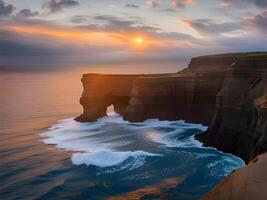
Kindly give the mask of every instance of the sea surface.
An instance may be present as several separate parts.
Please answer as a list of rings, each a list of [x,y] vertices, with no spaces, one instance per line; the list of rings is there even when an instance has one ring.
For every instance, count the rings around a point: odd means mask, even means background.
[[[160,121],[156,119],[151,119],[141,123],[130,123],[124,120],[110,108],[107,112],[107,116],[91,123],[79,123],[72,119],[83,111],[78,101],[82,91],[80,80],[82,74],[75,72],[24,73],[6,72],[0,74],[0,200],[29,200],[33,199],[48,200],[83,200],[118,199],[162,199],[195,200],[199,199],[233,170],[244,165],[242,160],[232,155],[220,152],[215,149],[202,147],[201,143],[194,139],[194,135],[205,131],[207,127],[197,124],[186,123],[182,119],[177,121]]]

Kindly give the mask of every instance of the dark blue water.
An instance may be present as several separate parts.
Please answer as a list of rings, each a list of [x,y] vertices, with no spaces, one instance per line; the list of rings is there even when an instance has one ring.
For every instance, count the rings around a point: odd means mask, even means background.
[[[194,139],[194,135],[203,131],[208,127],[200,125],[186,123],[181,120],[172,122],[168,121],[148,120],[142,123],[129,123],[114,113],[93,123],[77,123],[70,116],[76,116],[81,110],[77,102],[81,91],[78,78],[71,74],[64,74],[58,87],[59,76],[28,74],[3,74],[1,81],[6,85],[0,88],[2,97],[1,101],[0,170],[0,199],[59,199],[73,200],[86,199],[90,200],[99,199],[170,199],[189,200],[198,199],[211,189],[220,181],[233,170],[243,165],[243,161],[231,155],[223,153],[211,148],[203,148],[199,142]],[[65,85],[62,80],[66,81]]]

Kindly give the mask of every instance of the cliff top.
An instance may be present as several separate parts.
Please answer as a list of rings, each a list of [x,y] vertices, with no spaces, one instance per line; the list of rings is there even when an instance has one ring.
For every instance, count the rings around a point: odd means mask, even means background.
[[[147,78],[151,77],[168,76],[172,75],[173,73],[157,74],[110,74],[94,73],[85,73],[87,74],[83,74],[83,78],[89,78],[93,77],[106,78],[135,78],[145,77]]]
[[[235,53],[228,53],[222,54],[206,55],[192,58],[194,59],[205,58],[231,58],[233,57],[238,59],[239,58],[243,57],[260,56],[267,56],[267,52],[244,52],[240,53],[239,52]]]

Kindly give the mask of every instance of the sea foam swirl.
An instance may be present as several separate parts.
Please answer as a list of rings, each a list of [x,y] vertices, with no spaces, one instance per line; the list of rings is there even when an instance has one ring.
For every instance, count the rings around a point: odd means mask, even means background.
[[[204,132],[208,128],[199,124],[186,123],[182,120],[174,121],[160,121],[156,119],[147,120],[141,123],[131,123],[122,119],[122,117],[115,113],[109,113],[107,116],[102,118],[95,122],[85,123],[76,122],[75,120],[71,119],[62,120],[50,128],[45,132],[41,134],[43,142],[50,145],[53,145],[57,148],[63,149],[72,152],[71,160],[74,165],[80,165],[84,164],[88,166],[94,166],[102,168],[118,166],[121,169],[133,169],[142,166],[145,162],[146,159],[151,158],[161,157],[165,155],[165,149],[178,148],[203,148],[201,143],[194,139],[194,134]],[[200,157],[206,154],[194,154]]]

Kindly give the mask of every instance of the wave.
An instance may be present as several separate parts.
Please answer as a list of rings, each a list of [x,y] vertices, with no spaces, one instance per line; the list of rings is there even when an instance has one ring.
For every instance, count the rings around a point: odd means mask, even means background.
[[[101,167],[108,167],[120,164],[128,159],[132,158],[138,161],[138,157],[139,158],[146,156],[160,156],[157,154],[155,154],[142,151],[136,151],[132,152],[128,151],[124,152],[116,152],[109,150],[102,150],[104,151],[100,151],[92,153],[76,153],[72,156],[71,161],[72,159],[73,164],[78,165],[84,164],[89,165],[93,165]]]
[[[119,133],[110,135],[108,134],[112,131],[110,125],[111,124],[122,126],[129,124],[129,122],[124,121],[121,116],[115,113],[111,113],[106,117],[102,118],[95,122],[89,123],[79,123],[72,119],[61,120],[50,128],[45,133],[41,133],[42,141],[47,144],[51,145],[55,145],[56,148],[59,148],[74,152],[71,158],[72,163],[76,165],[93,165],[99,167],[108,167],[118,165],[129,159],[131,159],[132,166],[140,166],[140,160],[143,164],[144,157],[153,156],[161,156],[161,155],[140,150],[132,151],[124,151],[120,152],[113,149],[116,148],[127,145],[132,142],[125,140],[120,140],[124,135]],[[137,163],[132,163],[134,159]],[[128,136],[130,134],[125,134]]]
[[[146,121],[138,123],[133,123],[123,120],[121,116],[113,112],[95,122],[81,123],[71,119],[60,120],[57,124],[54,125],[45,132],[41,134],[42,140],[45,144],[54,145],[58,148],[73,152],[71,160],[74,165],[80,165],[84,164],[88,166],[91,165],[103,168],[125,164],[119,168],[123,169],[127,168],[132,169],[132,165],[139,167],[145,163],[146,157],[158,157],[163,155],[159,147],[164,145],[166,148],[177,147],[196,147],[201,148],[202,144],[193,138],[195,134],[205,131],[207,127],[197,124],[186,123],[182,120],[174,121],[162,121],[155,119],[146,120]]]

